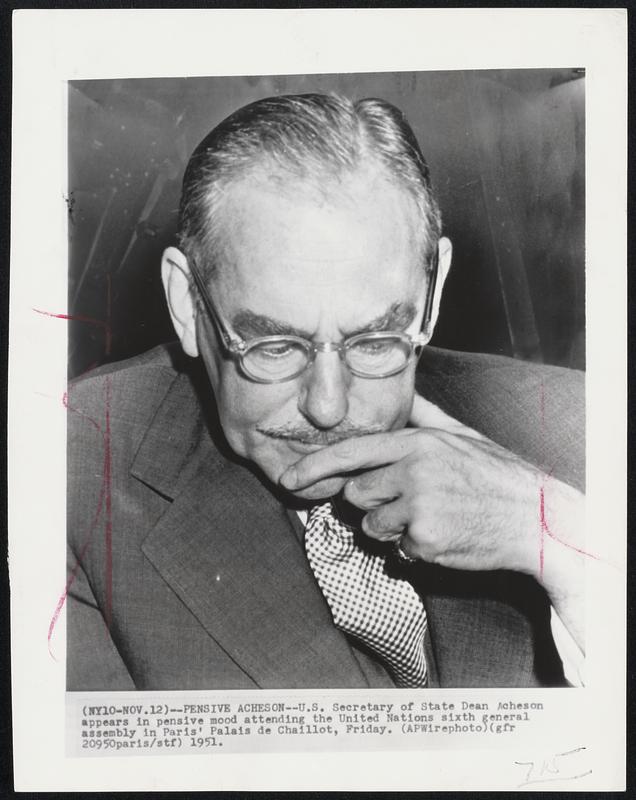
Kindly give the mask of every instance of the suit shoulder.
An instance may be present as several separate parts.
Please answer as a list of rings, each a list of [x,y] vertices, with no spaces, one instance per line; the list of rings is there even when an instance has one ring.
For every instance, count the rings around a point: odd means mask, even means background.
[[[160,345],[146,352],[127,359],[105,364],[76,377],[69,382],[69,387],[75,391],[89,394],[97,383],[101,383],[106,376],[110,376],[110,381],[124,381],[134,374],[138,375],[156,373],[175,373],[179,371],[181,358],[176,346],[171,343]]]
[[[456,413],[464,407],[472,408],[512,401],[524,403],[530,401],[556,403],[560,406],[564,403],[582,406],[584,402],[585,373],[581,371],[555,366],[522,361],[504,356],[476,353],[463,353],[435,348],[425,348],[418,366],[417,385],[419,392],[432,401],[438,403],[443,407],[447,404],[454,405]]]
[[[469,377],[477,380],[486,373],[489,380],[498,374],[501,380],[517,381],[521,379],[552,379],[557,378],[577,386],[582,385],[585,373],[583,371],[557,366],[525,361],[502,355],[453,351],[441,348],[428,347],[423,350],[417,372],[423,377],[427,376],[444,377],[449,379]]]
[[[67,396],[67,434],[69,474],[80,465],[82,470],[102,458],[104,443],[106,436],[113,453],[123,460],[131,460],[158,411],[174,385],[180,386],[180,394],[186,399],[193,395],[187,365],[170,346],[160,346],[140,356],[101,367],[71,382]]]

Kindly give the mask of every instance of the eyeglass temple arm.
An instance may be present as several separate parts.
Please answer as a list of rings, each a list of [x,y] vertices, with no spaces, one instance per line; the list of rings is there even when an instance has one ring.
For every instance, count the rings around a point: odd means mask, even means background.
[[[203,301],[209,315],[212,319],[227,348],[231,350],[235,349],[242,341],[233,338],[227,329],[206,288],[201,274],[193,258],[188,261],[191,274],[196,285],[197,290]]]
[[[436,245],[431,261],[431,265],[429,285],[427,292],[423,317],[423,329],[427,329],[430,324],[437,281],[439,256],[439,245]]]

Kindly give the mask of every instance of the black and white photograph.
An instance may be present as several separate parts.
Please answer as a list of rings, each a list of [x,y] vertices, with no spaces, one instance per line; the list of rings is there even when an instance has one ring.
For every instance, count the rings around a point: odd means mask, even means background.
[[[584,348],[584,70],[569,69],[90,82],[69,85],[69,276],[71,369],[83,373],[68,386],[68,690],[553,686],[579,683],[583,657],[582,530],[585,453]],[[103,327],[82,322],[87,317],[108,321],[108,354]],[[577,656],[563,664],[559,643]]]
[[[620,296],[625,267],[621,190],[605,191],[624,171],[622,128],[607,121],[624,113],[624,76],[601,55],[625,21],[604,11],[586,22],[600,32],[593,45],[574,33],[558,47],[559,30],[586,30],[581,11],[524,13],[529,37],[518,58],[510,55],[515,18],[500,13],[501,57],[491,57],[470,28],[484,19],[468,12],[331,12],[306,12],[89,12],[76,17],[86,35],[72,55],[62,49],[69,13],[45,12],[54,25],[51,88],[39,113],[49,113],[51,158],[29,177],[27,97],[36,84],[26,68],[24,43],[45,17],[22,18],[13,127],[26,133],[14,156],[13,237],[12,342],[42,342],[39,368],[13,367],[13,410],[22,403],[39,421],[31,431],[15,420],[13,441],[25,447],[13,466],[15,492],[38,480],[43,490],[37,504],[16,500],[11,552],[13,614],[22,600],[32,542],[46,541],[46,557],[30,575],[38,591],[15,632],[14,663],[32,664],[14,680],[14,708],[24,714],[37,693],[47,697],[59,742],[45,754],[40,776],[25,778],[26,748],[17,740],[16,771],[24,788],[157,789],[618,789],[625,741],[620,718],[624,656],[623,415]],[[130,20],[120,52],[88,51],[97,21]],[[454,31],[468,49],[449,58],[433,34],[430,55],[420,55],[409,20],[422,32]],[[50,231],[27,235],[25,198],[35,188]],[[147,23],[158,38],[132,57],[133,31]],[[249,759],[269,752],[289,764],[275,775]],[[371,59],[383,19],[394,56]],[[184,35],[176,52],[163,48],[170,20]],[[41,280],[25,280],[22,264],[29,245]],[[329,54],[310,48],[328,29],[334,36]],[[535,49],[542,14],[552,25],[541,50]],[[610,69],[616,78],[616,97],[599,90]],[[289,46],[279,67],[272,58],[277,40]],[[362,22],[359,51],[345,39]],[[207,32],[220,47],[196,50]],[[462,776],[448,765],[465,758]]]

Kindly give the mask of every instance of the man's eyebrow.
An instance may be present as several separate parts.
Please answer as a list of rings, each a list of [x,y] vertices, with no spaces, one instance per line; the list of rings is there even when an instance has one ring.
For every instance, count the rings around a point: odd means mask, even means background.
[[[232,327],[242,338],[247,339],[254,337],[279,335],[288,336],[295,336],[307,339],[311,339],[313,335],[310,331],[297,328],[268,316],[263,314],[259,314],[247,309],[241,309],[234,316],[232,320]]]
[[[385,313],[367,322],[356,329],[345,332],[345,336],[349,337],[368,332],[383,331],[402,331],[408,327],[415,317],[417,313],[417,309],[414,303],[398,301],[392,304]]]
[[[314,333],[305,329],[297,328],[267,315],[256,313],[248,309],[240,309],[232,318],[232,326],[236,333],[244,339],[248,339],[261,336],[272,336],[276,335],[301,337],[311,341],[314,337]],[[398,301],[392,304],[387,311],[362,325],[354,329],[342,332],[345,338],[364,333],[379,331],[401,331],[407,328],[416,315],[417,309],[414,303]]]

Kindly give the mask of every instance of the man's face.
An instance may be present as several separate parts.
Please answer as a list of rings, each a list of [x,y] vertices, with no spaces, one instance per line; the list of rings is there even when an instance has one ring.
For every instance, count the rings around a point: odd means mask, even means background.
[[[221,209],[222,255],[210,291],[231,332],[248,341],[254,337],[281,333],[302,336],[316,342],[340,342],[350,335],[377,330],[397,330],[418,333],[427,285],[415,207],[408,193],[386,181],[378,169],[344,179],[323,198],[317,191],[253,180],[233,184]],[[231,448],[257,465],[274,484],[285,470],[306,454],[348,437],[401,428],[407,423],[413,400],[415,361],[398,375],[377,380],[352,375],[337,352],[318,352],[312,365],[300,376],[279,384],[258,384],[242,375],[238,363],[225,353],[206,314],[200,314],[197,325],[198,346],[214,388],[221,424]],[[339,491],[342,481],[328,478],[302,496],[327,497]]]

